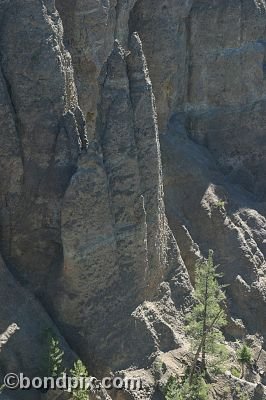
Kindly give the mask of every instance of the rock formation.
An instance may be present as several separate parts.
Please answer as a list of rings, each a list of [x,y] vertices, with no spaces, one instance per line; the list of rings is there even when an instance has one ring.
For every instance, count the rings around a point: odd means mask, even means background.
[[[253,0],[235,1],[227,0],[219,3],[215,1],[164,1],[158,6],[156,0],[138,0],[130,18],[130,29],[139,33],[147,60],[157,102],[160,130],[166,132],[169,119],[178,113],[178,120],[186,128],[189,138],[207,148],[219,164],[222,172],[233,183],[239,184],[256,195],[261,200],[265,199],[265,163],[264,116],[265,101],[264,97],[265,75],[265,13],[260,10]]]
[[[225,282],[231,284],[229,289],[232,305],[232,314],[241,316],[253,331],[264,330],[265,320],[252,317],[264,307],[265,243],[265,123],[263,119],[265,103],[264,94],[265,13],[253,1],[233,2],[229,0],[220,3],[195,1],[185,2],[163,2],[158,8],[153,0],[146,2],[139,0],[133,9],[130,21],[131,30],[137,30],[142,40],[157,103],[161,136],[167,215],[187,267],[192,273],[199,248],[205,256],[211,247],[224,274]]]
[[[264,315],[266,296],[265,269],[266,240],[265,131],[265,15],[262,2],[250,0],[162,0],[0,0],[0,254],[0,332],[4,332],[14,322],[21,328],[0,351],[0,378],[8,371],[22,371],[29,375],[40,374],[41,362],[47,350],[43,334],[48,329],[54,330],[70,363],[77,353],[93,373],[101,376],[112,371],[142,376],[150,388],[146,394],[111,394],[113,398],[160,398],[153,368],[157,359],[162,359],[169,371],[177,371],[173,365],[184,349],[183,313],[189,303],[196,263],[212,248],[228,287],[228,316],[227,339],[233,339],[248,334],[265,335],[266,321]],[[42,394],[11,392],[10,398],[38,398]]]
[[[176,285],[180,286],[178,295],[182,304],[189,291],[189,284],[187,274],[165,216],[163,200],[160,154],[153,94],[140,41],[137,35],[132,35],[128,56],[116,41],[114,48],[103,69],[100,80],[101,95],[98,110],[98,117],[96,133],[96,142],[90,144],[88,151],[81,156],[77,171],[73,176],[65,195],[62,210],[62,239],[64,254],[64,267],[54,303],[58,318],[71,343],[80,343],[82,351],[88,363],[93,361],[96,365],[123,367],[134,361],[129,336],[137,335],[130,316],[141,303],[156,296],[156,288],[170,274],[179,275]],[[108,358],[116,357],[114,361],[108,365]],[[140,357],[144,359],[145,347]],[[101,338],[98,333],[106,331]],[[114,348],[114,352],[110,349],[110,345]]]

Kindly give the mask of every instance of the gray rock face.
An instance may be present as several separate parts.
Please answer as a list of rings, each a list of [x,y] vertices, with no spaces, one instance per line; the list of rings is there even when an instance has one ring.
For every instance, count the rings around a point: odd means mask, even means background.
[[[167,349],[177,345],[174,330],[174,318],[164,319],[165,307],[143,301],[158,301],[158,287],[164,279],[171,280],[165,302],[170,304],[176,314],[175,304],[180,307],[191,289],[186,271],[174,238],[168,226],[164,210],[160,154],[156,114],[151,84],[140,40],[136,34],[132,36],[129,55],[117,42],[106,65],[102,65],[114,45],[106,32],[109,50],[104,41],[97,51],[95,37],[92,59],[101,75],[95,139],[87,150],[86,123],[78,104],[71,59],[63,44],[63,32],[60,18],[52,2],[37,3],[29,1],[8,3],[0,9],[2,21],[0,42],[1,62],[1,176],[1,251],[13,274],[30,290],[39,296],[70,343],[83,357],[102,372],[105,368],[126,367],[131,363],[146,364],[150,354],[162,347]],[[107,19],[107,29],[126,43],[127,31],[126,22],[134,2],[117,4],[116,27]],[[21,358],[36,372],[39,365],[30,362],[31,358],[26,356],[29,350],[25,348]],[[104,3],[97,12],[113,16],[114,4],[110,3],[106,9]],[[80,103],[84,105],[79,84],[86,86],[82,74],[77,78]],[[12,288],[13,303],[21,302],[16,290]],[[1,311],[1,319],[6,326],[9,322],[8,315]],[[71,33],[67,26],[68,17],[63,15],[67,36]],[[168,343],[162,336],[162,331],[167,331]],[[86,17],[96,10],[89,6]],[[76,18],[82,16],[77,9],[73,9]],[[97,73],[91,80],[95,88]],[[95,28],[100,41],[103,34]],[[11,364],[4,361],[5,369],[9,369]],[[38,323],[34,312],[28,311]],[[11,304],[6,311],[13,313]],[[18,62],[13,62],[19,54]]]
[[[65,32],[65,44],[71,53],[75,72],[75,78],[77,86],[79,103],[85,116],[90,140],[95,139],[95,126],[97,115],[97,106],[100,94],[97,80],[103,65],[112,50],[115,38],[123,45],[127,45],[128,37],[128,32],[127,25],[130,11],[136,0],[74,0],[56,0],[56,6],[59,11],[63,21]]]
[[[1,363],[0,372],[1,386],[5,375],[10,372],[18,374],[23,372],[25,376],[33,377],[47,375],[45,360],[48,350],[47,330],[51,331],[60,340],[60,345],[65,353],[65,361],[67,365],[71,365],[75,357],[56,327],[46,312],[30,292],[20,286],[15,280],[6,267],[1,257],[0,259],[0,300],[1,304],[0,337],[0,353]],[[19,399],[23,398],[32,399],[41,399],[41,393],[33,390],[26,391],[25,397],[18,391],[14,391],[5,389],[3,396],[7,393],[10,398]]]
[[[13,368],[35,375],[40,369],[39,359],[45,350],[40,333],[48,327],[56,330],[69,358],[73,357],[70,347],[86,362],[92,372],[104,375],[111,370],[134,367],[143,372],[154,387],[154,377],[148,369],[157,356],[185,346],[182,322],[194,279],[195,263],[212,248],[224,274],[224,283],[230,283],[228,291],[231,322],[227,331],[228,336],[259,333],[265,335],[265,262],[266,246],[265,169],[265,18],[262,1],[164,0],[86,0],[1,0],[0,5],[0,251],[4,259],[0,264],[0,332],[4,332],[12,322],[21,327],[1,351],[0,375]],[[161,398],[153,386],[146,398]]]
[[[130,19],[130,31],[137,30],[141,38],[154,90],[158,112],[159,126],[162,133],[161,138],[167,216],[180,248],[182,256],[193,280],[195,261],[210,248],[214,249],[217,263],[221,265],[225,281],[230,284],[229,292],[232,315],[243,319],[250,329],[264,331],[265,319],[256,319],[256,313],[262,312],[265,306],[264,276],[265,272],[265,149],[266,143],[264,114],[264,70],[265,14],[259,4],[252,1],[232,2],[191,1],[178,4],[174,2],[163,2],[158,6],[154,0],[145,1],[139,0],[133,9]]]
[[[169,117],[177,111],[178,106],[183,105],[186,100],[187,88],[187,71],[188,67],[187,52],[188,35],[187,28],[188,16],[194,0],[168,1],[163,1],[159,3],[155,0],[138,0],[131,14],[129,25],[131,32],[137,31],[139,33],[143,46],[144,51],[148,64],[150,75],[153,85],[158,113],[158,122],[160,131],[165,131]]]
[[[65,34],[64,42],[71,52],[75,73],[75,78],[77,86],[79,102],[85,116],[88,128],[88,135],[91,140],[95,135],[95,125],[97,114],[97,104],[99,97],[97,79],[103,64],[106,60],[112,49],[114,41],[114,36],[116,17],[116,0],[107,1],[103,0],[74,0],[56,0],[56,6],[60,13],[64,24]]]
[[[265,319],[256,316],[265,306],[264,284],[265,264],[265,250],[263,242],[265,238],[265,218],[256,211],[257,203],[241,189],[229,184],[219,170],[207,151],[192,142],[184,136],[174,135],[170,132],[161,139],[164,157],[165,173],[166,206],[171,227],[181,247],[181,253],[192,276],[196,258],[200,256],[197,246],[205,255],[211,247],[224,275],[224,281],[230,285],[227,290],[230,300],[231,315],[243,319],[250,329],[256,331],[264,331]],[[177,129],[175,123],[173,129]],[[182,246],[185,240],[186,246]],[[258,237],[256,231],[260,232]]]
[[[88,152],[81,157],[78,169],[72,179],[65,196],[62,212],[62,236],[64,251],[64,268],[54,305],[59,320],[71,343],[79,342],[84,356],[88,362],[94,362],[96,366],[106,363],[109,367],[123,368],[132,361],[133,336],[129,330],[133,320],[132,312],[145,300],[155,298],[157,285],[171,273],[176,277],[175,286],[181,304],[188,293],[190,286],[184,265],[178,253],[177,245],[168,226],[164,211],[159,143],[152,89],[140,41],[137,35],[133,35],[130,44],[130,53],[129,57],[117,42],[101,74],[101,100],[99,105],[97,129],[97,142],[89,146]],[[143,360],[151,353],[149,347],[138,356]],[[115,349],[110,349],[110,342]]]
[[[22,279],[31,283],[35,291],[42,293],[43,286],[49,279],[49,273],[56,269],[61,257],[60,218],[61,201],[70,178],[75,168],[80,148],[79,127],[74,114],[77,107],[77,100],[70,55],[64,49],[62,42],[62,26],[57,12],[51,2],[43,2],[42,6],[34,1],[16,2],[7,5],[3,10],[0,42],[1,64],[1,124],[0,129],[2,141],[1,152],[1,177],[3,176],[1,188],[1,229],[2,233],[1,248],[4,257]]]
[[[131,31],[138,31],[142,41],[149,68],[158,110],[160,131],[166,131],[168,122],[172,116],[178,112],[186,127],[188,136],[194,141],[207,147],[219,164],[223,172],[234,183],[240,184],[260,197],[265,199],[265,97],[265,15],[252,0],[238,1],[227,0],[222,2],[212,1],[188,1],[184,2],[164,1],[159,6],[155,0],[139,0],[134,8],[130,21]]]

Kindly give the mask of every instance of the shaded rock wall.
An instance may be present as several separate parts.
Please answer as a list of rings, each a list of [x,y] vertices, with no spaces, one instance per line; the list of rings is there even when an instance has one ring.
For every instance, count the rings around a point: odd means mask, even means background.
[[[222,170],[232,182],[240,184],[257,195],[261,199],[265,198],[265,111],[265,12],[253,0],[237,1],[227,0],[222,2],[197,0],[180,2],[164,1],[158,5],[156,0],[138,0],[131,14],[130,23],[130,30],[139,32],[148,64],[157,104],[160,130],[166,131],[168,122],[172,115],[178,113],[182,122],[187,129],[188,136],[194,141],[207,147],[219,164]]]
[[[44,376],[48,374],[48,370],[47,355],[49,350],[48,339],[48,331],[59,339],[60,346],[64,351],[64,359],[65,365],[71,366],[76,357],[45,310],[38,302],[32,293],[19,285],[9,271],[0,257],[0,291],[1,313],[0,330],[1,334],[12,328],[12,324],[16,324],[18,328],[12,335],[6,343],[1,342],[0,378],[2,383],[6,374],[12,372],[18,374],[23,372],[27,376],[32,378],[36,376]],[[42,392],[34,390],[27,390],[23,391],[5,390],[5,394],[9,393],[12,399],[33,399],[37,400],[43,398]]]
[[[150,353],[149,346],[138,355],[133,350],[132,338],[133,320],[132,313],[143,301],[155,299],[158,286],[170,273],[174,276],[180,275],[176,283],[180,306],[189,292],[189,284],[187,274],[165,216],[163,198],[160,156],[157,125],[152,90],[140,41],[137,35],[133,35],[130,42],[130,57],[117,42],[101,74],[101,99],[99,104],[96,137],[99,141],[90,144],[88,152],[82,155],[77,172],[73,176],[65,196],[62,212],[62,236],[64,252],[64,268],[54,305],[59,320],[71,343],[80,343],[84,357],[98,366],[104,364],[119,368],[124,367],[137,359],[144,360]]]
[[[65,51],[62,41],[63,30],[61,22],[52,2],[37,3],[33,1],[19,2],[8,3],[3,12],[0,46],[1,60],[1,94],[2,104],[1,135],[3,139],[1,149],[1,177],[8,182],[1,186],[2,239],[1,244],[3,255],[22,280],[30,282],[36,292],[42,292],[43,286],[49,278],[49,273],[55,270],[62,255],[60,245],[60,204],[71,175],[75,169],[80,147],[80,134],[74,113],[77,107],[77,100],[70,55]]]
[[[170,132],[161,139],[164,163],[166,199],[166,207],[170,224],[180,246],[182,256],[192,277],[196,260],[199,256],[198,251],[206,255],[210,248],[214,249],[216,261],[220,264],[220,269],[224,276],[224,282],[230,285],[227,290],[231,314],[235,318],[242,318],[252,332],[258,331],[264,332],[265,318],[257,318],[257,314],[262,312],[265,306],[264,282],[265,270],[265,213],[249,194],[239,188],[229,184],[206,149],[200,147],[185,137],[173,135]],[[258,207],[261,211],[262,215],[257,212]],[[256,231],[261,233],[257,236]]]
[[[2,18],[0,48],[1,52],[3,117],[1,121],[1,134],[3,138],[2,176],[5,183],[1,188],[1,233],[1,251],[10,269],[16,278],[39,298],[64,336],[87,363],[102,373],[105,369],[127,367],[132,363],[147,365],[150,355],[162,347],[167,350],[179,345],[174,332],[177,318],[164,316],[167,303],[175,316],[191,290],[188,276],[178,248],[165,216],[161,164],[156,112],[150,79],[140,40],[137,35],[133,35],[127,51],[128,22],[129,12],[134,2],[91,6],[84,10],[82,4],[66,3],[61,11],[66,31],[64,38],[61,20],[53,2],[46,1],[38,3],[33,1],[7,3],[0,9]],[[95,114],[95,124],[89,124],[86,106]],[[95,74],[88,74],[88,56],[96,69]],[[90,23],[90,17],[99,12],[99,21],[94,25]],[[165,278],[170,282],[162,289],[156,290]],[[91,36],[90,54],[85,45]],[[116,36],[125,47],[113,43]],[[75,53],[77,39],[82,51]],[[66,46],[72,51],[73,64]],[[169,343],[161,335],[166,331]],[[6,134],[6,123],[10,134]],[[79,35],[84,35],[83,43]],[[88,147],[87,130],[90,142]],[[158,298],[164,299],[161,305]]]
[[[179,5],[175,2],[165,1],[158,6],[156,2],[138,0],[130,16],[130,30],[139,32],[147,60],[156,100],[161,138],[167,216],[181,250],[181,254],[193,280],[195,261],[210,248],[214,249],[217,262],[224,273],[224,280],[229,284],[230,309],[233,315],[244,319],[250,329],[264,331],[265,320],[252,317],[265,308],[264,280],[265,270],[265,147],[266,143],[264,113],[265,59],[265,11],[251,0],[241,1],[189,1]]]
[[[95,136],[95,126],[97,115],[97,106],[99,99],[99,88],[97,80],[103,65],[112,50],[115,39],[118,39],[122,46],[127,46],[128,36],[128,20],[130,11],[136,0],[113,0],[109,1],[103,0],[98,1],[94,0],[87,1],[83,0],[56,0],[56,5],[63,21],[65,33],[64,41],[72,56],[79,102],[86,119],[89,139],[93,140]]]
[[[186,307],[191,288],[187,270],[193,282],[195,262],[213,248],[228,287],[230,316],[242,319],[248,332],[265,333],[265,250],[266,232],[265,209],[265,144],[264,97],[265,17],[252,0],[237,1],[195,0],[173,1],[138,0],[134,1],[15,0],[0,2],[0,179],[0,251],[14,278],[27,288],[31,305],[29,309],[24,305],[19,284],[7,282],[8,272],[3,269],[2,292],[11,294],[6,308],[0,308],[1,331],[11,322],[19,320],[26,333],[30,322],[24,315],[29,313],[33,320],[33,343],[40,351],[44,351],[35,322],[40,320],[41,329],[53,325],[90,367],[92,372],[103,374],[110,369],[149,367],[156,355],[183,346],[182,312]],[[37,371],[38,363],[34,364],[25,344],[25,351],[13,362],[21,369],[30,367]],[[11,367],[6,356],[2,367],[3,371]],[[22,342],[17,338],[16,351]],[[226,333],[232,336],[233,328]]]

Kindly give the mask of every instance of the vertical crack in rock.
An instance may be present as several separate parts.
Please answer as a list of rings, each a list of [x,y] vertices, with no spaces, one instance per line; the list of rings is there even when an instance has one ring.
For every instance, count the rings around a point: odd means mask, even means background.
[[[174,2],[164,1],[158,4],[155,0],[138,0],[132,10],[129,21],[129,27],[130,33],[135,31],[139,34],[147,61],[154,92],[158,114],[158,124],[160,132],[165,132],[167,128],[168,119],[173,113],[178,111],[184,103],[187,89],[186,82],[186,60],[187,42],[186,21],[194,0]]]
[[[128,44],[129,30],[128,24],[129,20],[130,13],[134,6],[136,2],[136,0],[117,0],[116,11],[116,18],[115,35],[115,39],[118,40],[121,45],[126,48]]]
[[[118,39],[122,46],[126,48],[128,39],[128,24],[129,14],[136,0],[112,0],[107,2],[102,0],[98,1],[92,0],[56,0],[55,4],[59,12],[63,22],[64,30],[64,41],[67,48],[71,53],[75,74],[75,79],[77,87],[79,103],[85,117],[89,140],[94,140],[95,136],[95,127],[97,115],[97,106],[100,94],[97,81],[103,65],[112,51],[114,40]]]
[[[20,151],[20,154],[22,165],[24,164],[24,158],[23,149],[21,141],[21,136],[20,132],[21,126],[20,128],[19,123],[15,106],[12,96],[12,91],[11,86],[3,70],[1,63],[2,56],[0,54],[0,75],[2,83],[1,84],[3,91],[4,94],[5,92],[7,99],[8,104],[9,102],[9,108],[12,115],[16,131],[16,133],[18,141],[18,147]]]
[[[12,232],[12,222],[14,215],[14,211],[18,205],[21,193],[23,177],[23,160],[18,129],[16,114],[12,102],[11,92],[7,82],[2,72],[2,68],[0,68],[0,116],[1,120],[0,133],[1,140],[0,161],[1,199],[0,205],[1,211],[0,216],[0,220],[1,236],[0,234],[1,251],[6,257],[11,253]]]
[[[77,87],[79,104],[84,114],[87,126],[89,140],[95,139],[95,126],[97,114],[97,105],[99,98],[99,90],[97,80],[103,64],[111,52],[113,47],[116,18],[116,9],[115,11],[116,0],[111,0],[107,2],[103,0],[98,1],[92,0],[56,0],[55,3],[63,22],[64,30],[64,42],[71,54],[75,73],[75,80]]]
[[[140,181],[141,192],[144,198],[147,217],[147,222],[148,230],[147,234],[148,246],[148,253],[150,268],[161,272],[156,268],[161,265],[162,269],[165,264],[165,259],[160,260],[164,253],[162,250],[162,236],[165,226],[165,217],[163,205],[162,175],[160,157],[160,153],[157,124],[157,119],[152,88],[148,73],[146,62],[139,37],[135,33],[131,38],[129,45],[129,54],[127,58],[131,100],[133,108],[134,124],[134,132],[141,178]]]

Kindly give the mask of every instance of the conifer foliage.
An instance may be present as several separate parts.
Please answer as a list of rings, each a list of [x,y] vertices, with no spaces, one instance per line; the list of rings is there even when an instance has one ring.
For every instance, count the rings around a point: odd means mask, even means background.
[[[187,325],[186,332],[191,341],[194,356],[190,372],[190,384],[192,384],[197,365],[200,363],[200,371],[205,377],[207,369],[216,369],[224,363],[226,356],[226,348],[224,344],[225,340],[221,330],[226,324],[226,315],[223,307],[226,297],[223,291],[224,287],[218,283],[218,279],[223,276],[216,271],[218,267],[214,265],[213,258],[213,250],[209,251],[208,259],[202,262],[197,265],[195,285],[194,295],[195,303],[191,311],[187,317]]]
[[[239,363],[241,364],[241,378],[244,378],[245,372],[245,367],[251,363],[252,357],[252,353],[250,348],[245,344],[243,344],[243,346],[238,350],[237,354]]]

